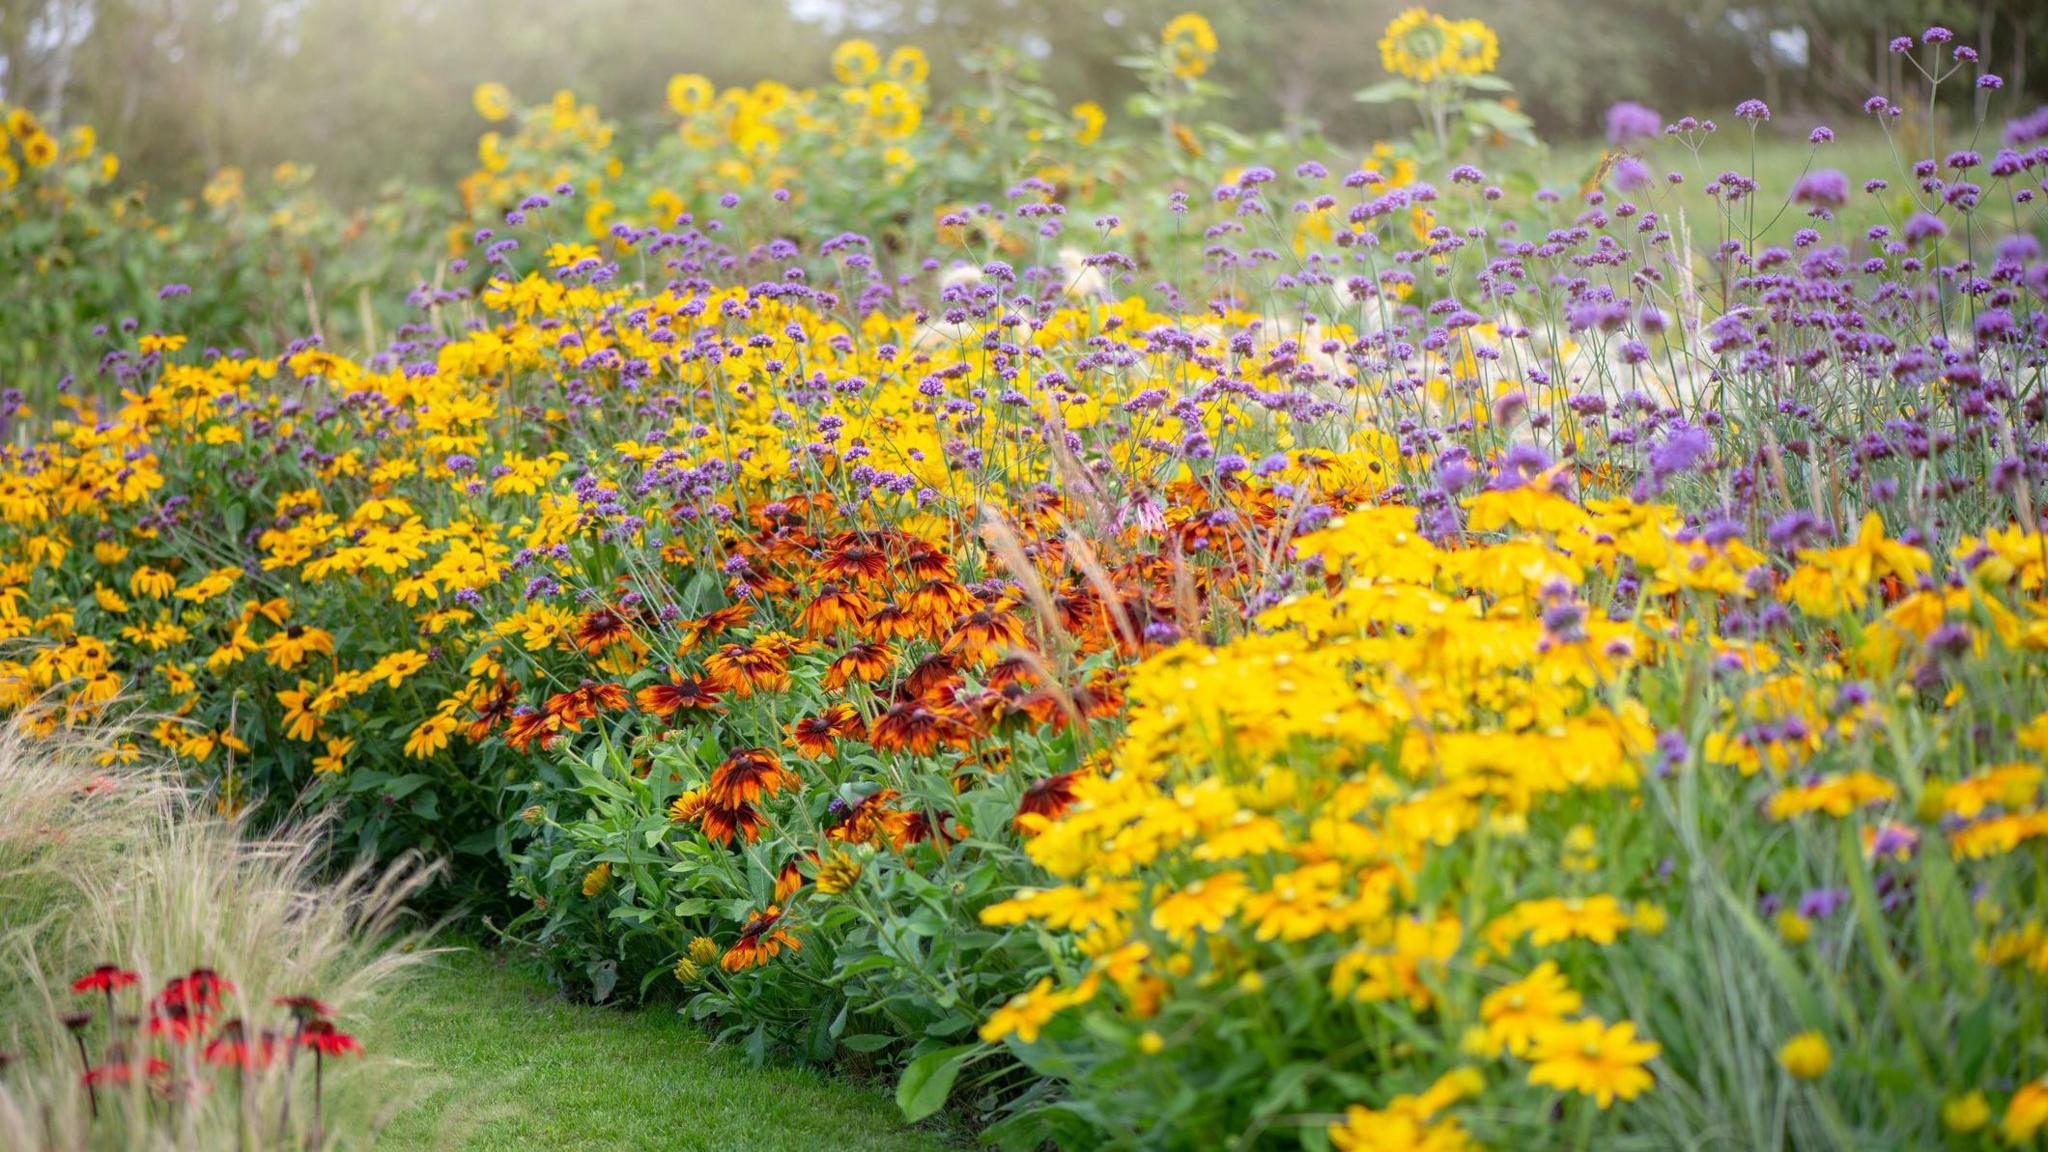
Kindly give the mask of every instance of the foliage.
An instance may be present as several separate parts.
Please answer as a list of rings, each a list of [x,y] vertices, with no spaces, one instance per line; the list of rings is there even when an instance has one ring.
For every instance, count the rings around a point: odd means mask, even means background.
[[[0,472],[4,703],[49,734],[96,722],[125,693],[164,717],[149,733],[236,811],[329,805],[354,843],[488,856],[506,869],[514,912],[499,928],[593,1000],[674,998],[752,1057],[883,1062],[913,1118],[953,1102],[1007,1146],[1658,1147],[1710,1130],[1743,1147],[1910,1146],[1979,1138],[1993,1117],[2022,1145],[2048,1114],[2035,966],[2042,838],[2043,432],[2042,113],[1943,143],[1938,101],[1896,94],[1865,109],[1911,165],[1856,192],[1820,126],[1789,184],[1706,167],[1716,124],[1617,105],[1600,163],[1561,191],[1528,172],[1496,83],[1494,30],[1416,9],[1389,26],[1382,57],[1429,128],[1353,163],[1316,139],[1254,138],[1210,122],[1223,40],[1200,14],[1178,16],[1129,56],[1142,131],[1057,109],[1018,61],[987,57],[988,92],[953,105],[932,98],[921,54],[849,40],[819,91],[674,77],[675,139],[642,151],[571,92],[531,109],[489,84],[472,94],[486,136],[445,282],[419,288],[388,346],[362,356],[304,339],[273,355],[213,355],[151,330],[103,361],[120,397],[74,397]],[[1937,87],[1999,90],[1977,53],[1938,27],[1892,48]],[[1745,100],[1726,134],[1760,138],[1772,109]]]

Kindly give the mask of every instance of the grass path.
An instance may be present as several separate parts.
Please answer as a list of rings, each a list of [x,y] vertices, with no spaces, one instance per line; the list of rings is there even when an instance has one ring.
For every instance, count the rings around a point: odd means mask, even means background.
[[[416,1102],[398,1112],[376,1147],[382,1149],[573,1152],[604,1150],[875,1150],[922,1152],[948,1147],[940,1135],[907,1127],[882,1091],[841,1082],[821,1072],[783,1067],[752,1068],[737,1051],[714,1048],[701,1030],[667,1010],[624,1011],[569,1004],[556,998],[535,974],[471,951],[444,957],[397,996],[365,1037],[372,1050],[403,1060],[416,1071]]]

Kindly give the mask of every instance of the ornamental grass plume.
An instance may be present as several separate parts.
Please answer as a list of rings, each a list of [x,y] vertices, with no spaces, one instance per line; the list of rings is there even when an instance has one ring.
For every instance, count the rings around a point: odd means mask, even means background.
[[[426,955],[423,930],[406,926],[405,902],[438,876],[438,867],[407,857],[380,871],[363,864],[333,876],[322,865],[325,837],[319,822],[256,836],[148,763],[123,766],[99,763],[111,740],[87,732],[31,741],[11,730],[0,737],[0,963],[25,977],[0,987],[0,1033],[13,1060],[0,1079],[0,1148],[120,1147],[365,1147],[402,1097],[388,1060],[361,1061],[339,1084],[321,1084],[328,1058],[361,1050],[334,1022],[376,1014],[386,994]],[[314,1051],[313,1073],[300,1075],[299,1047]]]

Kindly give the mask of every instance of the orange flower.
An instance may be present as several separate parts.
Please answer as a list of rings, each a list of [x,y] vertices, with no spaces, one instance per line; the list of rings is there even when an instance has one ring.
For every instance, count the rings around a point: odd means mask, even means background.
[[[712,774],[705,790],[709,801],[718,807],[736,809],[773,795],[784,787],[798,785],[798,779],[782,767],[780,760],[772,751],[764,748],[747,748],[730,753]]]
[[[860,533],[847,533],[835,540],[831,551],[819,567],[820,576],[837,580],[850,580],[868,587],[879,581],[888,571],[887,553],[869,544]]]
[[[1074,802],[1073,783],[1079,773],[1068,772],[1056,775],[1033,782],[1020,799],[1014,823],[1020,828],[1024,827],[1027,816],[1041,818],[1047,821],[1058,820]]]
[[[858,591],[828,584],[800,613],[799,622],[809,636],[818,637],[830,635],[853,623],[864,620],[876,610],[875,601]]]
[[[952,579],[955,574],[955,566],[951,557],[946,554],[920,542],[913,542],[903,565],[904,571],[914,579],[927,580]]]
[[[906,610],[928,631],[937,632],[961,617],[965,616],[979,608],[980,604],[966,588],[949,580],[934,580],[924,582],[910,592],[906,600]]]
[[[671,670],[669,682],[641,688],[635,695],[635,701],[641,709],[666,721],[680,711],[724,712],[724,707],[719,703],[720,689],[711,680],[689,677]]]
[[[525,754],[536,741],[542,751],[550,750],[565,726],[559,716],[533,709],[521,709],[512,716],[506,732],[506,741],[516,751]]]
[[[697,815],[706,838],[721,845],[730,843],[737,834],[750,843],[755,841],[764,822],[758,812],[746,804],[728,807],[713,802],[707,798]]]
[[[942,745],[965,747],[971,739],[972,731],[956,711],[930,705],[922,699],[912,699],[895,705],[876,721],[869,741],[882,750],[909,752],[916,755],[931,755]]]
[[[827,838],[833,841],[850,844],[867,844],[885,841],[900,845],[910,814],[892,809],[888,806],[899,794],[893,789],[883,789],[847,808],[838,798],[834,800],[827,813]]]
[[[603,712],[624,709],[628,704],[629,698],[623,687],[614,683],[599,683],[584,681],[578,688],[550,696],[544,706],[546,713],[558,717],[565,730],[575,731],[583,719],[593,718]]]
[[[919,662],[906,677],[899,689],[901,695],[907,698],[932,696],[942,687],[959,682],[961,678],[957,664],[951,657],[943,653],[937,653]]]
[[[786,655],[763,638],[748,643],[729,643],[722,646],[704,661],[715,683],[738,698],[744,699],[759,691],[783,691],[790,686]]]
[[[501,723],[512,717],[518,703],[520,684],[515,680],[506,680],[497,684],[490,694],[477,706],[475,717],[465,733],[472,744],[480,742]]]
[[[806,860],[816,861],[816,853],[806,853],[786,861],[778,872],[773,898],[775,902],[780,903],[789,899],[802,887],[805,879],[800,864]]]
[[[840,703],[831,706],[820,716],[802,718],[790,725],[787,745],[810,759],[828,754],[839,738],[862,735],[865,727],[858,711],[848,704]]]
[[[914,638],[919,635],[920,629],[917,619],[904,609],[893,604],[884,604],[863,621],[863,633],[874,641],[903,640]]]
[[[630,636],[631,624],[627,619],[608,607],[602,606],[583,614],[579,619],[573,635],[573,643],[585,653],[595,654],[615,644],[625,641]]]
[[[874,683],[884,678],[894,665],[894,654],[885,643],[874,642],[857,644],[835,659],[828,668],[823,681],[823,687],[831,692],[842,689],[850,682]]]
[[[959,620],[944,644],[944,650],[950,653],[963,653],[976,660],[985,659],[999,651],[1020,648],[1024,641],[1024,628],[1022,620],[1007,610],[1007,602],[998,600],[995,604],[975,610]]]
[[[726,971],[734,973],[758,966],[773,958],[786,946],[793,951],[801,949],[800,943],[781,926],[782,914],[778,906],[770,905],[766,910],[750,918],[743,927],[739,938],[723,957],[720,964]]]

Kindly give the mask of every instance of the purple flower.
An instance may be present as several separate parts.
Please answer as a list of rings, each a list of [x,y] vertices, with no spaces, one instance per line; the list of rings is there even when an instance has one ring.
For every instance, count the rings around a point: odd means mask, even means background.
[[[1946,236],[1948,231],[1947,226],[1939,219],[1925,212],[1916,212],[1907,222],[1902,232],[1903,239],[1909,246],[1916,245],[1929,240],[1937,240]]]
[[[1836,169],[1818,169],[1808,172],[1799,179],[1794,186],[1792,198],[1795,202],[1825,208],[1838,208],[1847,203],[1850,192],[1849,180],[1845,174]]]
[[[1760,124],[1769,120],[1771,115],[1768,105],[1761,100],[1749,99],[1738,104],[1735,109],[1735,113],[1739,118],[1755,124]]]
[[[1847,902],[1847,893],[1841,889],[1819,888],[1810,891],[1803,895],[1798,904],[1798,915],[1810,920],[1827,919]]]
[[[1620,101],[1609,107],[1605,114],[1606,138],[1610,145],[1620,147],[1637,141],[1655,139],[1661,131],[1662,119],[1656,111],[1634,101]]]
[[[1624,156],[1615,163],[1612,173],[1613,186],[1620,192],[1632,194],[1651,187],[1654,183],[1652,175],[1647,166],[1633,156]]]

